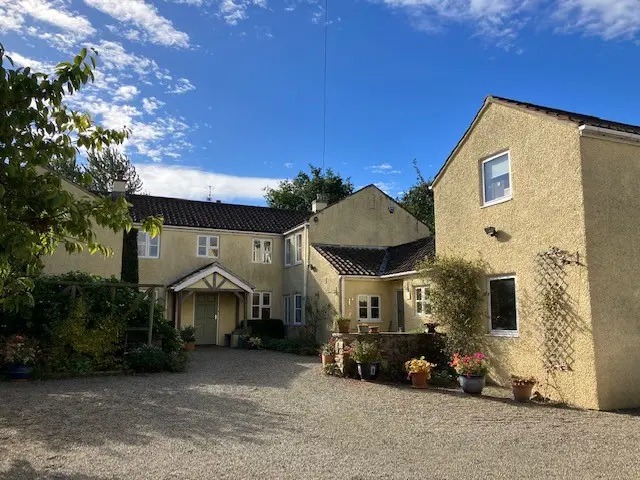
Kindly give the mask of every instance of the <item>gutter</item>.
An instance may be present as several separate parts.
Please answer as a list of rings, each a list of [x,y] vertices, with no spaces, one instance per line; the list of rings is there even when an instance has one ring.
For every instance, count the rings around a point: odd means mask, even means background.
[[[345,316],[345,307],[346,299],[345,294],[346,296],[345,287],[345,277],[342,275],[339,276],[340,284],[340,316],[343,317]]]
[[[580,136],[590,138],[596,138],[625,143],[633,144],[635,145],[640,144],[640,135],[621,131],[588,125],[582,125],[578,128]]]

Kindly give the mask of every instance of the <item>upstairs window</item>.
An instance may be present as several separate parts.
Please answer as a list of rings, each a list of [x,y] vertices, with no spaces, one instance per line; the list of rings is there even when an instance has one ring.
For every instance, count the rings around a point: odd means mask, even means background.
[[[517,336],[518,327],[517,322],[516,300],[515,277],[499,277],[489,279],[489,301],[490,327],[492,335],[513,336]]]
[[[197,257],[219,258],[219,236],[209,236],[197,235]]]
[[[271,292],[256,292],[252,294],[251,319],[256,319],[269,320],[271,317]]]
[[[302,324],[303,318],[303,308],[302,295],[298,294],[297,294],[295,295],[294,296],[294,323],[297,324]]]
[[[266,239],[253,239],[253,246],[252,261],[255,263],[272,263],[272,240]]]
[[[139,230],[137,235],[138,255],[139,258],[159,258],[160,235],[156,235],[155,237],[151,238],[149,234],[145,232]]]
[[[297,264],[302,263],[302,233],[299,233],[295,234],[295,263]]]
[[[495,156],[483,161],[482,166],[483,194],[483,201],[484,205],[490,205],[511,199],[510,159],[510,154],[507,152]]]
[[[378,322],[381,321],[380,312],[381,299],[380,296],[374,295],[358,295],[358,317],[360,321]]]
[[[284,260],[285,266],[291,266],[292,262],[293,248],[293,237],[287,237],[285,240],[285,245]]]
[[[431,304],[429,300],[429,288],[426,286],[422,286],[415,289],[415,309],[416,315],[420,316],[424,316],[432,314]]]

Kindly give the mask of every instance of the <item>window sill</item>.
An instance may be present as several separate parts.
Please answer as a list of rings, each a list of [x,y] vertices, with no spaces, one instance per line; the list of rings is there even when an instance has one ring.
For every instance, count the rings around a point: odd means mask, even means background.
[[[380,319],[359,319],[358,322],[361,323],[380,323],[383,321]]]
[[[498,337],[515,338],[519,337],[519,333],[518,331],[498,330],[494,330],[496,331],[492,331],[486,336],[494,337]]]
[[[158,257],[138,257],[138,259],[151,260],[157,260],[160,258]]]
[[[482,208],[486,208],[495,205],[499,204],[512,200],[512,196],[510,196],[508,197],[503,198],[493,201],[484,203],[481,207]]]

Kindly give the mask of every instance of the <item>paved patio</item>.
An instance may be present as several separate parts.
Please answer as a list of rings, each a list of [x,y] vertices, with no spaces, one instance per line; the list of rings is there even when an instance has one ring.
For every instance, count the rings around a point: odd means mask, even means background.
[[[499,389],[489,389],[493,397],[474,398],[451,390],[432,389],[427,391],[325,377],[315,359],[276,353],[213,348],[196,351],[188,373],[77,379],[20,384],[0,383],[0,478],[102,479],[117,478],[297,479],[530,478],[640,478],[640,416],[629,414],[604,413],[513,404]]]

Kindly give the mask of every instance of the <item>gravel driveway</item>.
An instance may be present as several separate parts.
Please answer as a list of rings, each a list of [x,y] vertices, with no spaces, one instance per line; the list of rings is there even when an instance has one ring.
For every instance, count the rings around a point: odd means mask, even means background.
[[[38,478],[67,479],[153,478],[216,479],[283,479],[564,478],[640,478],[640,416],[630,414],[605,413],[513,404],[500,389],[489,389],[490,396],[475,398],[451,390],[437,389],[418,391],[405,387],[366,383],[323,376],[316,359],[271,352],[210,348],[196,351],[188,373],[91,378],[15,384],[0,382],[0,477],[9,479]]]

